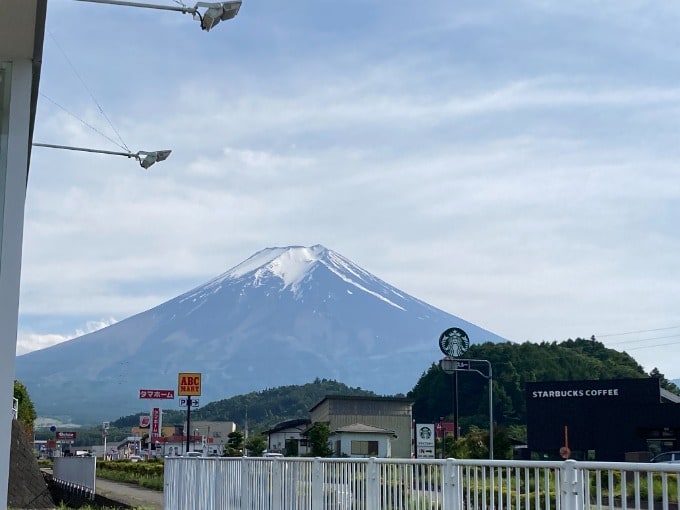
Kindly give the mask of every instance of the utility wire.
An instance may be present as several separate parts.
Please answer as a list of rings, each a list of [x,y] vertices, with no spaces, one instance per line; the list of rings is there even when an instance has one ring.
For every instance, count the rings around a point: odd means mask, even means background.
[[[633,334],[637,334],[651,332],[662,331],[674,329],[680,329],[680,326],[671,326],[669,327],[659,328],[653,329],[633,331],[618,333],[595,335],[596,338],[600,338],[616,336],[621,336]]]
[[[669,335],[653,337],[639,338],[631,340],[627,340],[612,342],[607,342],[607,345],[617,345],[635,343],[640,342],[644,342],[652,340],[666,339],[671,338],[680,338],[680,334],[676,334],[672,335]]]
[[[104,111],[102,107],[97,100],[65,52],[61,47],[56,38],[51,31],[48,31],[49,34],[56,46],[62,54],[74,73],[90,96],[97,107],[100,113],[106,120],[113,131],[121,143],[113,142],[118,146],[129,152],[131,152],[129,148],[122,138],[120,134]],[[111,141],[111,138],[105,137]],[[103,134],[96,130],[99,134]]]
[[[67,114],[74,118],[80,122],[84,125],[111,142],[122,149],[128,152],[132,152],[127,146],[122,145],[90,124],[85,121],[69,111],[65,108],[49,97],[41,92],[40,96],[44,98],[59,108]]]

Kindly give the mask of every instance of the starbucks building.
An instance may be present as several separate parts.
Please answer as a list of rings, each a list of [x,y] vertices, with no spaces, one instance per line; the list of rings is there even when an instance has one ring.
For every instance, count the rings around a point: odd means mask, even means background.
[[[654,378],[636,379],[535,382],[526,384],[527,422],[527,445],[532,458],[547,459],[572,458],[578,460],[616,461],[643,461],[662,451],[680,450],[680,397],[660,388],[658,379]]]

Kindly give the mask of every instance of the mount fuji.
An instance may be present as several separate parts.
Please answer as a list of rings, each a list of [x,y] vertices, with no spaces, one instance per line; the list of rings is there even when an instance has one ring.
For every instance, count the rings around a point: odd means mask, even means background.
[[[472,343],[507,341],[501,337],[425,303],[380,280],[336,252],[319,245],[268,248],[258,252],[240,264],[208,282],[162,304],[97,331],[17,358],[17,378],[26,384],[39,416],[93,423],[149,409],[149,401],[138,400],[138,389],[176,389],[178,372],[202,372],[202,403],[277,386],[308,383],[318,377],[333,379],[382,394],[407,393],[432,363],[442,357],[437,342],[442,331],[457,326],[467,333]]]

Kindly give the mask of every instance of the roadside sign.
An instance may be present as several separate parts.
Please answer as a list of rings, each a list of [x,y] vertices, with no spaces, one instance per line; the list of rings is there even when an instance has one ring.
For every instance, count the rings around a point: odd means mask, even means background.
[[[471,370],[471,360],[465,359],[457,359],[448,357],[440,360],[440,368],[445,372],[450,374],[460,370],[461,371],[467,371]]]
[[[178,395],[183,396],[201,396],[201,373],[178,373]]]
[[[161,390],[139,389],[139,399],[175,399],[175,394],[174,390]]]
[[[75,440],[77,435],[76,432],[67,432],[57,431],[56,434],[56,440]]]
[[[191,402],[191,407],[194,408],[198,408],[199,406],[199,399],[197,398],[186,398],[183,397],[179,398],[179,406],[185,408],[187,407],[189,399]]]
[[[139,416],[139,427],[142,428],[149,428],[151,423],[151,417],[148,415],[143,415]]]
[[[156,407],[152,409],[151,422],[151,434],[152,438],[160,436],[161,420],[161,415],[160,408]]]

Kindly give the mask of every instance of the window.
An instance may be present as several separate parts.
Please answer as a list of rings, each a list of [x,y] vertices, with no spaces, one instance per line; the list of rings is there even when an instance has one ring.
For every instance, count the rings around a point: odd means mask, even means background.
[[[378,456],[378,441],[351,441],[351,454],[353,455]]]

